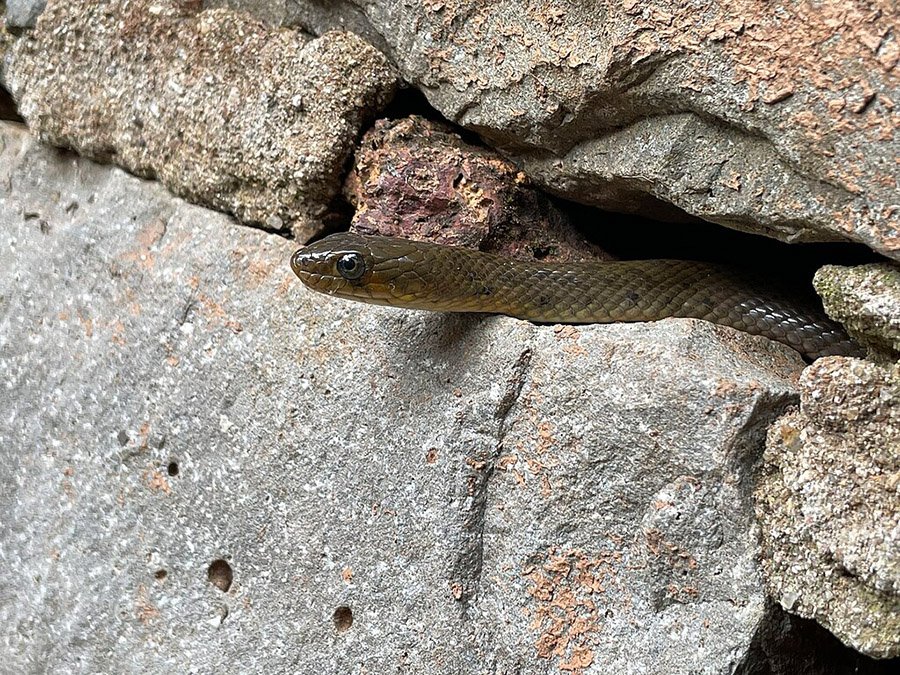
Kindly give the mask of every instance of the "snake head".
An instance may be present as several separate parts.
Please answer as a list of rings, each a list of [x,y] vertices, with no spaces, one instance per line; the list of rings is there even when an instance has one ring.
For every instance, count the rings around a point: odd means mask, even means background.
[[[363,236],[351,233],[337,233],[329,236],[296,251],[291,258],[292,270],[305,285],[314,290],[339,297],[386,305],[407,304],[425,289],[422,280],[408,272],[421,257],[420,245],[415,242],[383,237]]]

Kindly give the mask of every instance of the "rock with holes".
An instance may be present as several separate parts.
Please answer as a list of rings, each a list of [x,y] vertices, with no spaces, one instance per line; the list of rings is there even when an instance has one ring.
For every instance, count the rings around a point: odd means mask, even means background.
[[[272,229],[290,229],[302,241],[322,231],[340,189],[343,168],[363,124],[393,96],[397,76],[383,55],[361,38],[349,32],[333,32],[315,39],[298,30],[272,29],[246,15],[226,10],[196,11],[201,4],[164,0],[51,2],[33,31],[12,47],[4,76],[25,120],[43,139],[104,161],[113,161],[139,175],[157,177],[179,195],[233,213],[243,220]]]
[[[897,164],[900,122],[898,4],[890,0],[820,0],[816,2],[732,0],[699,3],[682,0],[600,0],[593,2],[524,2],[520,0],[330,1],[218,0],[297,22],[317,33],[335,26],[351,26],[387,51],[407,81],[423,90],[442,115],[472,130],[517,160],[529,177],[557,195],[610,209],[678,220],[688,214],[723,225],[788,240],[853,240],[900,259]]]
[[[254,672],[310,672],[553,673],[771,672],[766,641],[774,614],[766,605],[749,493],[752,470],[769,423],[795,399],[793,379],[802,363],[787,347],[694,320],[558,329],[508,319],[416,313],[344,302],[306,291],[287,266],[294,244],[172,197],[163,187],[36,144],[20,127],[0,125],[0,420],[0,646],[8,672],[221,672],[237,665]],[[791,658],[822,665],[820,652],[807,647]]]
[[[763,476],[756,490],[757,508],[762,528],[767,578],[773,594],[787,610],[819,621],[845,642],[866,653],[882,658],[900,656],[900,473],[900,366],[889,369],[858,359],[831,357],[818,360],[804,371],[801,381],[801,409],[780,419],[769,431]]]

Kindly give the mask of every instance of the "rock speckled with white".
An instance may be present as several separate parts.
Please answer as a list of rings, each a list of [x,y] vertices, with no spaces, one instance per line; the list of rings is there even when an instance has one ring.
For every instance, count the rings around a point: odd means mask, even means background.
[[[302,241],[322,231],[340,189],[344,166],[365,123],[392,98],[398,77],[384,55],[352,32],[334,31],[315,39],[298,29],[274,29],[246,14],[219,9],[196,13],[201,4],[154,0],[98,2],[79,0],[70,2],[50,2],[34,29],[11,47],[4,78],[24,119],[42,139],[102,161],[112,161],[140,176],[155,177],[180,196],[229,212],[269,229],[290,229]]]
[[[883,262],[850,267],[833,265],[825,266],[816,272],[814,279],[815,288],[822,298],[826,312],[833,318],[842,322],[854,338],[861,344],[868,345],[870,358],[879,360],[888,365],[900,359],[900,264]]]
[[[804,371],[800,381],[801,409],[782,418],[769,431],[762,475],[756,494],[764,546],[766,577],[774,596],[788,611],[817,620],[845,642],[866,654],[882,658],[900,656],[900,366],[882,367],[864,360],[832,356],[818,360]]]
[[[695,320],[557,329],[508,319],[414,313],[350,303],[307,292],[288,269],[293,244],[174,198],[159,185],[36,144],[20,127],[0,126],[0,432],[0,651],[10,672],[347,672],[520,673],[726,673],[753,666],[768,618],[751,503],[751,473],[769,423],[795,400],[794,376],[802,364],[789,348]]]

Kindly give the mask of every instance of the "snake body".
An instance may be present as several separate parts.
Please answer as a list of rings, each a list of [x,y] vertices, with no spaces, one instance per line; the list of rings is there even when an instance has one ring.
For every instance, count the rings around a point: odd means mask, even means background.
[[[812,359],[831,354],[858,355],[861,349],[851,341],[840,324],[828,319],[815,297],[775,288],[765,279],[725,266],[681,260],[602,261],[570,263],[526,262],[466,249],[386,237],[336,233],[299,250],[291,258],[292,269],[307,286],[323,293],[370,303],[447,312],[480,312],[502,314],[535,322],[576,324],[649,321],[672,317],[702,319],[781,342]]]

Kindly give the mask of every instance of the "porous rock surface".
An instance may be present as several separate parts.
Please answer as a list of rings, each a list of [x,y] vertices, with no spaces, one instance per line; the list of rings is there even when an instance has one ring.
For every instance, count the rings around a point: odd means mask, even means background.
[[[525,175],[509,160],[488,149],[467,143],[448,125],[413,115],[402,119],[377,121],[361,140],[345,185],[345,193],[355,210],[350,229],[363,234],[378,234],[466,247],[525,260],[569,261],[610,257],[576,230],[567,215],[544,193],[533,187]]]
[[[878,263],[851,267],[828,265],[817,271],[814,280],[814,286],[821,297],[827,313],[833,318],[842,322],[854,338],[861,344],[868,346],[871,358],[880,360],[889,364],[900,359],[900,266],[888,263]]]
[[[419,88],[445,117],[481,134],[490,143],[518,159],[531,179],[558,195],[613,210],[677,219],[687,213],[727,226],[788,240],[853,240],[900,259],[900,188],[897,181],[898,130],[900,126],[899,34],[900,6],[893,0],[775,0],[599,0],[595,2],[523,2],[519,0],[297,0],[219,0],[225,4],[280,17],[317,33],[336,26],[351,26],[387,52],[408,82]]]
[[[138,175],[158,178],[175,193],[272,229],[290,228],[301,241],[321,231],[333,200],[339,193],[345,163],[363,126],[392,96],[398,79],[382,54],[353,33],[335,31],[314,39],[299,30],[270,28],[246,14],[220,9],[197,13],[199,3],[152,0],[49,2],[36,27],[11,48],[4,78],[29,126],[45,140],[103,161],[113,161]]]
[[[818,620],[843,641],[866,654],[882,658],[900,656],[900,365],[889,368],[858,359],[828,356],[805,369],[800,380],[801,408],[781,418],[769,431],[762,475],[756,490],[767,577],[773,595],[788,611]]]
[[[39,145],[15,125],[4,124],[0,136],[0,227],[8,244],[0,249],[0,554],[0,649],[11,671],[154,672],[243,670],[277,672],[592,673],[761,672],[752,647],[767,618],[753,520],[749,475],[767,426],[793,399],[798,356],[773,342],[693,320],[555,329],[497,317],[441,316],[354,304],[311,294],[293,278],[286,262],[295,245],[174,198],[159,186]]]

